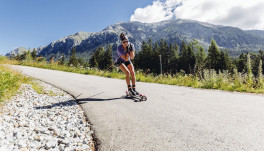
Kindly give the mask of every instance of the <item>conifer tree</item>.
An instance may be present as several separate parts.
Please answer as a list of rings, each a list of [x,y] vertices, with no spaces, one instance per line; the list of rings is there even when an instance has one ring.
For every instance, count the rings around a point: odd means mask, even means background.
[[[262,69],[262,60],[259,61],[258,74],[258,86],[262,88],[263,88],[263,82]]]
[[[192,73],[194,71],[195,61],[195,56],[192,48],[192,44],[188,45],[186,45],[184,41],[183,41],[181,45],[181,48],[179,60],[180,69],[184,70],[186,74]]]
[[[96,54],[93,54],[90,59],[89,61],[90,67],[94,67],[98,68],[99,67],[97,59],[95,55]]]
[[[242,53],[239,57],[239,58],[236,65],[237,66],[238,72],[245,72],[246,70],[247,57],[246,54]]]
[[[143,69],[143,70],[146,69],[146,64],[144,60],[145,58],[144,59],[145,55],[144,52],[145,52],[147,48],[146,44],[147,45],[145,41],[142,41],[141,50],[141,51],[136,54],[138,56],[135,58],[135,62],[136,68]]]
[[[25,60],[27,62],[31,62],[33,58],[32,59],[31,51],[29,49],[26,53]]]
[[[192,73],[194,68],[195,62],[195,56],[192,48],[189,44],[188,49],[188,58],[189,56],[188,60],[189,68],[189,73]]]
[[[167,43],[167,42],[162,39],[161,38],[160,45],[160,54],[162,57],[162,63],[163,71],[167,73],[168,71],[168,60],[170,52],[169,51],[169,47]]]
[[[95,57],[98,62],[98,67],[96,68],[103,69],[104,69],[105,65],[104,62],[105,64],[104,60],[105,62],[104,57],[105,53],[103,52],[105,52],[104,47],[100,47],[96,50],[95,55]]]
[[[180,48],[179,67],[180,65],[179,70],[185,70],[183,71],[188,72],[189,66],[189,64],[188,66],[186,62],[188,59],[188,47],[185,43],[183,40]]]
[[[82,58],[80,57],[79,56],[78,63],[80,66],[83,66],[84,62]]]
[[[36,59],[37,55],[36,49],[34,48],[31,54],[34,61]]]
[[[179,47],[177,43],[176,44],[175,42],[174,47],[177,52],[179,49]]]
[[[231,59],[229,55],[229,53],[227,49],[225,49],[224,56],[224,64],[225,66],[224,70],[232,71],[231,67],[232,69],[232,63]]]
[[[142,54],[143,59],[142,57],[143,60],[142,61],[143,69],[147,71],[147,72],[151,72],[150,71],[152,67],[152,64],[151,64],[153,60],[152,59],[152,52],[151,48],[148,43],[146,43],[146,42],[142,44],[142,50],[143,56]]]
[[[253,75],[257,76],[258,72],[259,60],[260,60],[258,55],[255,53],[251,52],[250,54],[251,62],[252,71]]]
[[[196,56],[196,70],[200,77],[201,79],[202,75],[205,65],[205,57],[206,59],[204,48],[200,46],[198,52]]]
[[[64,52],[59,60],[59,65],[64,65],[65,63],[65,57]]]
[[[154,49],[153,46],[152,39],[150,38],[148,39],[148,43],[147,47],[148,51],[147,51],[149,54],[149,60],[148,67],[149,65],[150,72],[153,72],[151,73],[155,72],[155,69],[159,62],[158,58],[158,54],[156,54]]]
[[[112,46],[108,46],[106,51],[103,47],[100,47],[94,52],[89,61],[90,65],[90,67],[95,67],[101,69],[107,69],[111,66],[113,62],[112,57]]]
[[[253,82],[253,77],[251,65],[251,60],[249,52],[247,55],[247,82],[250,87],[252,86]]]
[[[78,59],[76,57],[76,49],[74,46],[71,50],[71,54],[70,59],[68,65],[73,65],[71,66],[77,67],[78,63]]]
[[[141,51],[136,54],[135,60],[135,64],[136,68],[142,69],[146,72],[155,72],[155,66],[158,60],[155,57],[155,51],[153,50],[152,41],[153,40],[149,39],[147,44],[145,41],[142,41]]]
[[[264,52],[261,50],[259,50],[259,60],[264,60]],[[264,66],[262,66],[262,74],[264,71]]]
[[[218,61],[219,66],[219,70],[223,71],[223,69],[224,71],[226,67],[225,60],[225,55],[223,51],[220,51],[219,62]]]
[[[159,74],[160,72],[160,55],[159,57],[160,53],[159,54],[160,50],[160,47],[158,43],[159,42],[155,42],[153,50],[153,67],[154,65],[153,71],[154,73]]]
[[[220,68],[220,64],[219,62],[220,58],[220,54],[219,49],[214,39],[211,40],[211,45],[209,46],[207,59],[206,66],[209,69],[214,69],[218,72]]]
[[[112,55],[112,46],[109,45],[106,50],[104,57],[104,63],[105,67],[104,65],[103,69],[107,69],[108,68],[113,64]],[[112,71],[112,68],[111,69]]]
[[[198,53],[196,52],[199,51],[200,45],[199,47],[199,43],[196,39],[192,39],[192,40],[189,45],[190,45],[194,53]]]
[[[177,51],[177,45],[176,43],[175,48],[171,42],[169,50],[168,53],[169,51],[168,58],[168,69],[169,69],[171,74],[172,74],[176,73],[178,65],[178,59],[179,57]]]
[[[19,60],[25,60],[26,59],[27,51],[24,51],[20,56],[19,54],[17,55]]]
[[[219,63],[219,68],[221,71],[225,70],[229,70],[227,71],[233,72],[234,65],[233,67],[232,62],[232,61],[229,55],[229,53],[227,49],[224,50],[226,51],[222,51],[220,52]]]

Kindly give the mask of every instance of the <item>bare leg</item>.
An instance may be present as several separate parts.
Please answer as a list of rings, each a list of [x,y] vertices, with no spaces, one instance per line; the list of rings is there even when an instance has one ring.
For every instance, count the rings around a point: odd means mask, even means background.
[[[135,85],[136,80],[136,76],[135,76],[133,64],[131,62],[131,64],[127,66],[128,70],[129,70],[132,77],[132,85]]]
[[[128,68],[122,63],[119,67],[126,75],[126,80],[127,86],[130,85],[130,73]]]

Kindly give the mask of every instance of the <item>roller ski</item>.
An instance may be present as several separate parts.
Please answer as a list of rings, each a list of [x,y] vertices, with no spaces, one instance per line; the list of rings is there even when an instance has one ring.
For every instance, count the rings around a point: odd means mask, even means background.
[[[126,92],[126,98],[128,98],[137,99],[134,101],[138,101],[136,100],[141,101],[146,101],[147,99],[147,97],[145,95],[141,94],[134,90],[130,89],[127,91]]]

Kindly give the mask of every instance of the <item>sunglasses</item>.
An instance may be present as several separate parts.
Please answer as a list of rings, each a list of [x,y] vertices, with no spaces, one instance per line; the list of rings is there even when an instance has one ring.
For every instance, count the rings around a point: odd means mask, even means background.
[[[128,41],[122,41],[122,43],[128,43]]]

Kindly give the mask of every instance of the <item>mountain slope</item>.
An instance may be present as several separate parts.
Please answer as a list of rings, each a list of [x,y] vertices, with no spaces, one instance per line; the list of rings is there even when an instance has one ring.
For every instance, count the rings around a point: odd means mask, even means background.
[[[251,51],[256,52],[264,48],[264,31],[259,32],[257,31],[245,31],[234,27],[214,25],[202,22],[190,20],[176,19],[178,20],[169,20],[156,23],[125,22],[111,25],[99,32],[90,33],[86,32],[79,32],[73,35],[68,36],[60,40],[53,42],[46,46],[40,49],[40,55],[47,57],[49,60],[53,55],[57,58],[61,56],[64,53],[66,57],[70,55],[70,51],[72,47],[76,47],[77,56],[85,58],[88,58],[91,53],[95,51],[99,46],[104,47],[112,44],[114,53],[116,49],[120,43],[118,35],[122,32],[125,32],[128,36],[130,41],[134,43],[136,50],[140,50],[141,44],[143,40],[147,41],[150,37],[153,42],[163,39],[170,43],[175,42],[180,45],[182,41],[190,41],[194,39],[198,40],[201,45],[207,50],[209,45],[212,38],[214,38],[217,43],[219,47],[226,48],[230,51],[231,55],[238,55],[242,52],[247,52]]]
[[[6,54],[6,56],[11,57],[9,56],[20,54],[18,55],[24,54],[22,53],[29,51],[24,47],[19,47]]]
[[[259,37],[264,38],[264,31],[258,30],[246,30],[246,32],[254,35]]]

